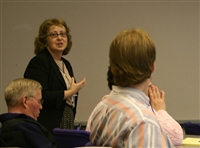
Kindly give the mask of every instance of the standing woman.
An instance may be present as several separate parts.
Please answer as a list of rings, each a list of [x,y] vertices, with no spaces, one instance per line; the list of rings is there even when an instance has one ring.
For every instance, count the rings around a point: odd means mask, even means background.
[[[68,54],[71,48],[72,44],[70,32],[69,28],[64,20],[57,18],[52,19],[48,19],[43,22],[40,27],[38,36],[35,38],[34,47],[35,45],[34,53],[37,55],[31,59],[24,73],[24,77],[36,80],[41,83],[43,89],[42,94],[42,98],[44,101],[43,105],[43,109],[40,114],[38,121],[44,126],[51,132],[52,132],[54,128],[59,127],[65,129],[74,129],[74,121],[76,112],[78,97],[78,91],[82,89],[86,84],[86,80],[84,77],[82,81],[76,83],[74,77],[73,71],[70,62],[61,56]]]

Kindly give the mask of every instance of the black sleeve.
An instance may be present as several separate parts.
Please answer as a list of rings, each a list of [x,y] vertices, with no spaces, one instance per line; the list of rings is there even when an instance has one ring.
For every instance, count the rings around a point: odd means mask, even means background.
[[[64,90],[65,90],[63,86],[59,85],[59,82],[57,78],[54,73],[53,69],[50,62],[47,58],[43,57],[38,57],[36,56],[30,61],[26,69],[24,74],[24,78],[28,78],[33,79],[39,82],[42,86],[42,98],[44,101],[44,102],[43,106],[46,107],[54,109],[56,108],[60,108],[64,101],[63,99],[64,97]]]

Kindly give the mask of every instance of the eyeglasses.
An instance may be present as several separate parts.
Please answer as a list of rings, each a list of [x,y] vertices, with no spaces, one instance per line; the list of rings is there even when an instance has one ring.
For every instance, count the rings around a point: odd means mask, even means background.
[[[52,32],[54,33],[50,33],[50,34],[46,36],[50,36],[52,38],[57,38],[59,35],[64,38],[68,35],[67,34],[66,32],[62,32],[59,34],[56,32]]]
[[[39,99],[41,100],[37,100],[39,104],[41,104],[42,105],[44,101],[43,99]],[[30,97],[35,98],[34,96],[30,96]]]
[[[42,105],[44,101],[45,100],[40,99],[39,101],[38,99],[38,103]]]

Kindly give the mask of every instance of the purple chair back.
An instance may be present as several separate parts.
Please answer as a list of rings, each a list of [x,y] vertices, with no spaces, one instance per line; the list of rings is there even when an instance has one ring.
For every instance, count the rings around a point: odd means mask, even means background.
[[[185,122],[183,126],[184,126],[185,134],[190,135],[200,135],[200,123]]]
[[[55,128],[54,130],[53,128],[53,133],[56,143],[57,148],[71,148],[78,147],[82,146],[81,147],[85,146],[88,142],[90,142],[89,138],[90,134],[90,132],[83,130],[69,130],[65,129]]]

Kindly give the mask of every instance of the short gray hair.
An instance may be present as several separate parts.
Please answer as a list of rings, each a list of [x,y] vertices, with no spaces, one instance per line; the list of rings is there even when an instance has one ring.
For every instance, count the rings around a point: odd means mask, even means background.
[[[13,106],[19,103],[19,102],[24,95],[29,96],[34,96],[35,91],[39,89],[42,89],[42,87],[40,83],[34,80],[25,78],[20,78],[16,79],[9,84],[6,88],[4,93],[5,99],[7,106]]]

